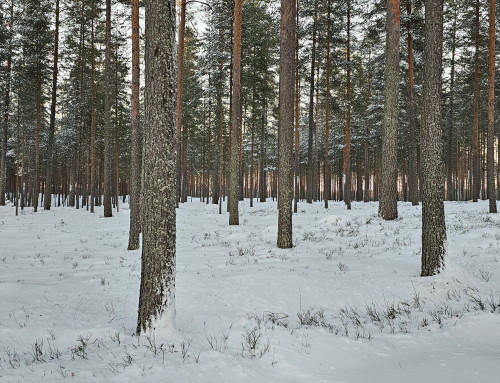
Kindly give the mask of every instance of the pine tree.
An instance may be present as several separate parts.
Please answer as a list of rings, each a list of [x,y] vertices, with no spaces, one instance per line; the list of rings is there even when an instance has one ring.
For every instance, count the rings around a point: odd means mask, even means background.
[[[176,203],[176,135],[174,115],[175,101],[175,65],[173,60],[175,49],[175,2],[169,1],[146,0],[145,94],[144,161],[143,175],[144,185],[142,196],[142,220],[143,238],[141,280],[137,329],[138,334],[154,329],[155,324],[165,320],[170,326],[175,319],[175,281]]]
[[[130,225],[128,250],[135,250],[139,248],[140,220],[140,203],[141,183],[139,156],[139,151],[140,147],[139,142],[140,116],[139,104],[140,90],[139,35],[139,0],[132,0],[132,83],[131,106],[131,158],[130,187]]]
[[[54,173],[55,162],[53,156],[55,121],[56,110],[57,92],[58,71],[59,49],[59,25],[60,1],[56,0],[55,19],[54,49],[52,89],[49,130],[49,135],[47,153],[48,162],[47,164],[46,181],[44,203],[44,210],[50,210],[52,197],[52,184]]]
[[[489,204],[489,213],[497,213],[495,183],[495,178],[494,135],[495,109],[494,107],[495,97],[494,93],[495,89],[495,22],[496,0],[490,0],[489,15],[489,57],[488,80],[488,118],[487,141],[487,180]]]
[[[397,218],[398,214],[397,209],[397,129],[399,104],[398,106],[399,68],[400,17],[400,7],[399,0],[388,0],[386,28],[386,54],[384,104],[384,126],[382,142],[382,159],[379,212],[379,216],[386,220],[391,220]]]
[[[104,217],[112,217],[112,206],[111,202],[112,190],[112,161],[111,144],[112,137],[111,114],[111,94],[112,90],[111,83],[111,0],[106,0],[106,8],[105,12],[106,16],[105,33],[105,99],[104,132],[104,213]]]
[[[446,231],[443,199],[444,195],[442,168],[441,127],[442,57],[443,31],[443,0],[425,0],[425,40],[424,59],[425,67],[423,90],[422,130],[422,156],[423,182],[422,189],[423,193],[422,208],[422,263],[421,276],[430,276],[439,273],[444,266]]]
[[[232,126],[231,139],[230,172],[229,221],[229,225],[239,225],[239,212],[238,208],[239,200],[239,165],[238,156],[241,122],[241,103],[240,99],[241,85],[240,79],[241,73],[241,49],[242,5],[242,0],[235,0],[234,13],[234,38],[232,80],[233,85],[231,122]]]
[[[295,33],[296,27],[295,10],[295,0],[281,0],[281,7],[280,59],[280,86],[279,95],[280,99],[279,118],[279,134],[278,167],[279,179],[278,212],[278,237],[277,244],[279,248],[290,248],[293,246],[292,237],[292,208],[293,186],[293,156],[292,152],[293,146],[294,120],[294,111],[295,42]]]
[[[6,52],[4,52],[6,57],[5,74],[5,88],[4,99],[2,103],[3,109],[0,115],[1,138],[0,177],[0,207],[5,205],[6,182],[7,174],[7,147],[8,135],[9,113],[12,70],[12,47],[13,33],[14,11],[14,1],[11,0],[9,7],[9,12],[8,30],[3,28],[4,22],[7,23],[3,16],[2,10],[0,8],[0,46],[7,46]],[[1,64],[4,60],[0,60]]]

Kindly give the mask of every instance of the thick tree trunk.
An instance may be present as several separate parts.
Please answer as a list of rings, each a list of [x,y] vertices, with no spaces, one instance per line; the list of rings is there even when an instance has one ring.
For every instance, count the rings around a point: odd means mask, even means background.
[[[422,213],[422,261],[421,276],[427,276],[435,275],[440,272],[444,266],[446,232],[443,197],[444,193],[442,168],[441,119],[442,63],[443,25],[443,0],[425,0],[425,32],[423,102],[422,125],[422,175],[423,181],[422,190],[423,194]]]
[[[494,94],[495,88],[495,18],[496,0],[490,0],[489,19],[489,57],[488,80],[488,120],[487,143],[487,177],[489,205],[489,213],[497,213],[495,185],[495,168],[494,145],[495,138],[494,133],[495,115],[494,104],[495,98]]]
[[[381,170],[380,198],[379,207],[379,216],[386,220],[392,220],[398,217],[397,204],[397,132],[399,107],[398,102],[398,92],[400,72],[399,67],[400,18],[400,5],[399,0],[388,0],[387,16],[386,23],[386,50],[384,102],[384,124],[382,144],[382,156],[383,158]]]
[[[281,21],[280,46],[279,105],[278,162],[279,181],[278,198],[278,233],[277,246],[280,248],[290,248],[293,246],[292,237],[292,208],[293,186],[293,155],[294,133],[294,86],[295,81],[294,77],[295,67],[295,36],[296,22],[295,15],[296,9],[295,0],[281,0]]]
[[[233,84],[231,120],[231,136],[230,173],[230,184],[229,207],[229,225],[239,225],[239,213],[238,209],[239,199],[239,160],[238,156],[239,142],[239,132],[241,128],[241,102],[240,98],[241,86],[240,78],[241,70],[241,56],[242,12],[242,0],[235,0],[234,13],[234,37],[232,78]]]
[[[138,314],[137,333],[153,330],[156,326],[173,326],[175,319],[175,266],[176,232],[176,129],[174,113],[175,105],[175,66],[173,58],[175,54],[175,2],[168,0],[162,1],[146,0],[145,95],[144,160],[143,172],[144,186],[142,196],[142,216],[143,240],[141,282]]]

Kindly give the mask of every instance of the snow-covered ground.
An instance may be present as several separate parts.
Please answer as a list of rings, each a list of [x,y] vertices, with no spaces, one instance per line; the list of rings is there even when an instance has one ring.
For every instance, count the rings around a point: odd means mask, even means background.
[[[85,210],[60,208],[34,213],[28,209],[15,218],[13,206],[0,207],[0,382],[164,382],[455,382],[499,382],[500,367],[500,215],[487,214],[487,201],[476,203],[446,203],[448,250],[445,272],[435,277],[420,278],[420,230],[421,208],[400,202],[398,219],[388,223],[377,217],[377,203],[354,203],[352,211],[347,211],[342,203],[332,203],[327,211],[319,204],[300,204],[294,219],[294,249],[276,249],[277,211],[272,201],[249,208],[248,201],[241,204],[240,226],[229,227],[227,213],[218,216],[216,206],[190,201],[179,208],[176,291],[176,330],[138,337],[134,336],[140,279],[140,251],[127,251],[129,212],[126,205],[111,218],[103,218],[100,207],[93,216]]]

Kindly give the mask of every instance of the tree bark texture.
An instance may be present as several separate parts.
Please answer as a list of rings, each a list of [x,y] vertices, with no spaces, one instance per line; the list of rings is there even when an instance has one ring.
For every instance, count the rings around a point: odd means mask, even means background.
[[[163,1],[149,0],[146,3],[145,94],[145,106],[143,186],[142,197],[142,222],[143,236],[141,282],[138,314],[137,333],[152,330],[159,321],[168,325],[174,325],[175,309],[175,261],[176,239],[176,154],[175,96],[175,86],[176,70],[174,62],[175,52],[175,2],[168,0]]]
[[[351,57],[351,44],[350,40],[351,22],[351,17],[350,0],[347,0],[347,36],[346,59],[347,70],[346,77],[347,75],[346,96],[346,119],[344,137],[343,168],[344,179],[343,188],[343,199],[349,211],[351,208],[351,181],[352,177],[351,160],[351,69],[350,65]]]
[[[106,28],[105,69],[105,83],[106,87],[105,92],[105,98],[104,147],[104,199],[103,203],[104,207],[104,217],[112,217],[112,205],[111,201],[112,191],[112,158],[111,147],[112,143],[111,108],[111,94],[112,90],[111,83],[111,0],[106,0]]]
[[[182,107],[183,79],[184,50],[185,42],[185,29],[186,7],[186,0],[181,0],[180,7],[180,22],[178,30],[178,45],[177,58],[178,62],[177,81],[176,113],[176,134],[178,157],[179,162],[178,167],[180,169],[179,178],[180,185],[179,186],[181,202],[187,202],[187,185],[185,185],[187,178],[185,173],[186,171],[186,153],[184,153],[184,133],[181,133],[182,125]],[[181,150],[181,139],[182,141],[182,152]]]
[[[300,171],[299,152],[299,109],[300,101],[299,78],[299,33],[298,29],[299,17],[299,4],[300,0],[296,0],[296,27],[295,56],[295,125],[294,142],[295,140],[294,149],[294,213],[297,213],[298,209],[298,200],[300,197],[300,179],[299,175]]]
[[[443,0],[425,0],[425,31],[424,64],[423,102],[422,121],[422,213],[422,259],[421,276],[429,276],[438,274],[444,266],[446,232],[443,197],[444,193],[442,168],[441,115],[443,21]]]
[[[277,246],[280,248],[290,248],[293,246],[292,239],[292,216],[293,176],[294,171],[293,160],[294,128],[295,54],[295,38],[296,22],[295,15],[296,9],[295,0],[281,0],[281,22],[280,45],[279,105],[279,109],[278,158],[279,187],[278,190],[278,233]]]
[[[242,0],[235,0],[234,13],[234,28],[233,63],[233,89],[232,100],[231,123],[232,127],[231,132],[230,178],[229,213],[229,225],[239,225],[239,211],[238,211],[239,197],[239,132],[241,128],[241,102],[240,98],[241,86],[240,78],[241,70],[241,47],[242,25]]]
[[[379,216],[386,220],[392,220],[398,217],[397,204],[397,137],[398,117],[399,107],[398,103],[399,79],[400,75],[399,64],[400,24],[400,5],[399,0],[388,0],[387,16],[386,23],[386,50],[384,102],[384,122],[382,144],[382,159],[379,210]]]
[[[475,17],[475,33],[474,74],[474,86],[473,109],[473,168],[472,173],[473,187],[472,194],[473,202],[477,202],[479,198],[481,187],[481,165],[480,161],[481,157],[480,150],[479,125],[479,14],[480,9],[479,0],[476,0]]]
[[[139,19],[139,0],[132,0],[132,84],[131,107],[131,162],[130,185],[130,224],[128,250],[135,250],[139,248],[140,244],[139,238],[140,232],[140,198],[141,186],[140,163],[140,133],[140,105],[139,101],[140,93],[140,74]]]
[[[495,114],[494,105],[495,97],[494,93],[495,89],[495,18],[496,0],[490,0],[489,19],[489,57],[488,80],[488,120],[487,143],[487,183],[488,187],[487,191],[489,200],[489,213],[497,213],[495,182],[495,164],[494,147],[495,139],[494,132]]]
[[[331,198],[330,192],[331,192],[330,166],[329,163],[329,140],[330,128],[329,124],[330,114],[330,46],[331,33],[330,28],[331,6],[330,0],[328,0],[327,34],[326,45],[326,82],[325,111],[325,142],[324,165],[324,204],[325,208],[328,208],[328,203]]]

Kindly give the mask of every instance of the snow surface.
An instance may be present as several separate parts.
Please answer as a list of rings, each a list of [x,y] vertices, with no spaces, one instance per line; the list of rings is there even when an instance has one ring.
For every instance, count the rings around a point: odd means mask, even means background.
[[[353,203],[353,211],[347,211],[342,203],[332,203],[326,211],[321,204],[299,204],[299,213],[294,216],[294,249],[276,249],[277,217],[276,204],[270,201],[250,208],[247,201],[241,204],[240,226],[228,226],[228,214],[217,215],[217,206],[190,201],[178,209],[178,235],[176,292],[176,329],[156,332],[153,336],[134,336],[140,280],[140,251],[127,251],[129,216],[127,204],[111,218],[104,218],[101,207],[95,213],[63,207],[34,213],[28,208],[15,218],[13,206],[0,207],[0,382],[8,382],[278,382],[500,382],[500,215],[487,214],[487,202],[446,203],[448,250],[445,272],[435,277],[420,278],[420,233],[421,208],[400,202],[398,220],[386,222],[377,217],[377,203]]]

